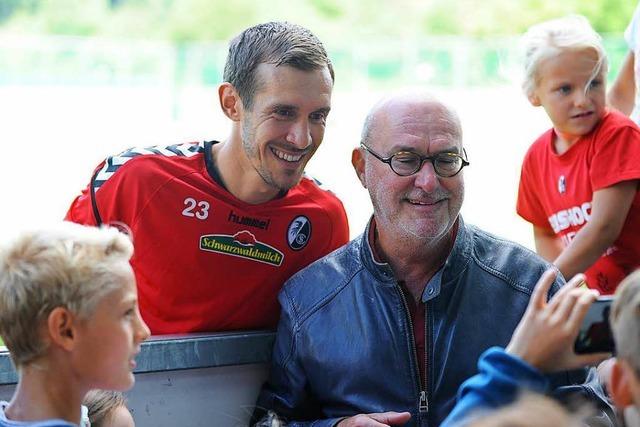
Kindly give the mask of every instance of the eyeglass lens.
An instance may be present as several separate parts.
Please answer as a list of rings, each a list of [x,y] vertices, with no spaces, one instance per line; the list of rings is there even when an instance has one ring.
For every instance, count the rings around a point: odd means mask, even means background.
[[[395,172],[401,175],[410,175],[418,171],[422,165],[422,159],[418,154],[410,152],[402,152],[392,156],[390,165]],[[443,153],[437,155],[430,159],[437,174],[444,177],[449,177],[457,174],[462,167],[463,162],[461,157],[450,153]]]

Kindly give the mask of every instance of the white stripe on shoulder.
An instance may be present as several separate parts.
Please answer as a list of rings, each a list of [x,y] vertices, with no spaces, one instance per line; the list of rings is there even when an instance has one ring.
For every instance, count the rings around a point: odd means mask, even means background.
[[[197,154],[204,152],[204,142],[192,143],[177,144],[163,147],[159,146],[145,147],[144,148],[138,147],[131,148],[117,155],[108,157],[105,161],[104,165],[96,175],[93,184],[94,191],[96,191],[123,165],[130,160],[140,156],[153,155],[157,155],[169,157],[191,157]]]

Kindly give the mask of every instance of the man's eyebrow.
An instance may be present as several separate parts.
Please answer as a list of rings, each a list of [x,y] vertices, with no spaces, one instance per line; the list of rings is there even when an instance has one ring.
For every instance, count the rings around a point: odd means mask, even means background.
[[[393,154],[400,152],[410,152],[417,153],[421,150],[417,150],[415,146],[400,145],[396,145],[391,148],[390,153]],[[451,146],[434,151],[429,154],[432,155],[444,153],[451,153],[460,154],[462,150],[456,146]]]
[[[330,112],[331,108],[332,107],[323,107],[313,111],[316,112],[320,112],[328,114]]]
[[[293,110],[297,111],[298,109],[299,108],[295,106],[290,104],[288,104],[277,103],[272,105],[271,104],[270,109],[273,110],[284,109],[289,110]]]
[[[433,154],[448,153],[452,153],[459,154],[461,153],[461,149],[460,148],[456,146],[452,146],[452,147],[445,148],[437,151]]]
[[[389,153],[408,152],[416,152],[416,147],[411,146],[407,145],[393,145],[393,146],[389,148]]]

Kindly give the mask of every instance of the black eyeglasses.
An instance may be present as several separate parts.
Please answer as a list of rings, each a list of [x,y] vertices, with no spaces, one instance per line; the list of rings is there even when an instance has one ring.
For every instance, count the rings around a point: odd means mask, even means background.
[[[470,164],[466,159],[466,152],[463,148],[464,157],[456,153],[449,152],[439,153],[433,156],[422,156],[416,153],[408,151],[401,151],[394,154],[389,157],[385,158],[376,153],[364,144],[362,142],[360,146],[383,163],[387,163],[396,174],[400,176],[409,176],[414,174],[421,169],[425,161],[431,162],[437,175],[441,177],[452,177],[456,175],[466,166]]]

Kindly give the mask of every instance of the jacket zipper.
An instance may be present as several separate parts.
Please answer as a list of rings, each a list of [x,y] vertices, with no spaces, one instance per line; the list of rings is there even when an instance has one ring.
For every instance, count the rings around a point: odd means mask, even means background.
[[[429,330],[428,315],[427,306],[425,303],[424,324],[424,388],[420,395],[420,405],[419,409],[421,413],[427,414],[429,410],[428,393],[428,384],[430,377],[428,372],[429,366],[428,360],[430,339],[429,341]]]
[[[424,324],[424,370],[425,374],[424,385],[424,411],[427,415],[429,408],[428,401],[428,397],[429,383],[431,379],[431,375],[429,375],[429,357],[431,346],[431,332],[432,330],[429,323],[430,313],[428,309],[428,303],[425,303]]]
[[[427,374],[426,368],[428,367],[427,360],[427,341],[425,341],[425,382],[423,388],[420,379],[420,374],[418,366],[418,358],[414,335],[414,329],[405,295],[397,281],[396,284],[396,288],[401,297],[404,306],[410,329],[410,340],[414,358],[416,364],[418,380],[417,382],[419,391],[418,400],[418,406],[419,414],[424,414],[428,413],[429,407],[427,392],[426,390]],[[426,340],[427,328],[427,314],[425,308],[425,338]]]

